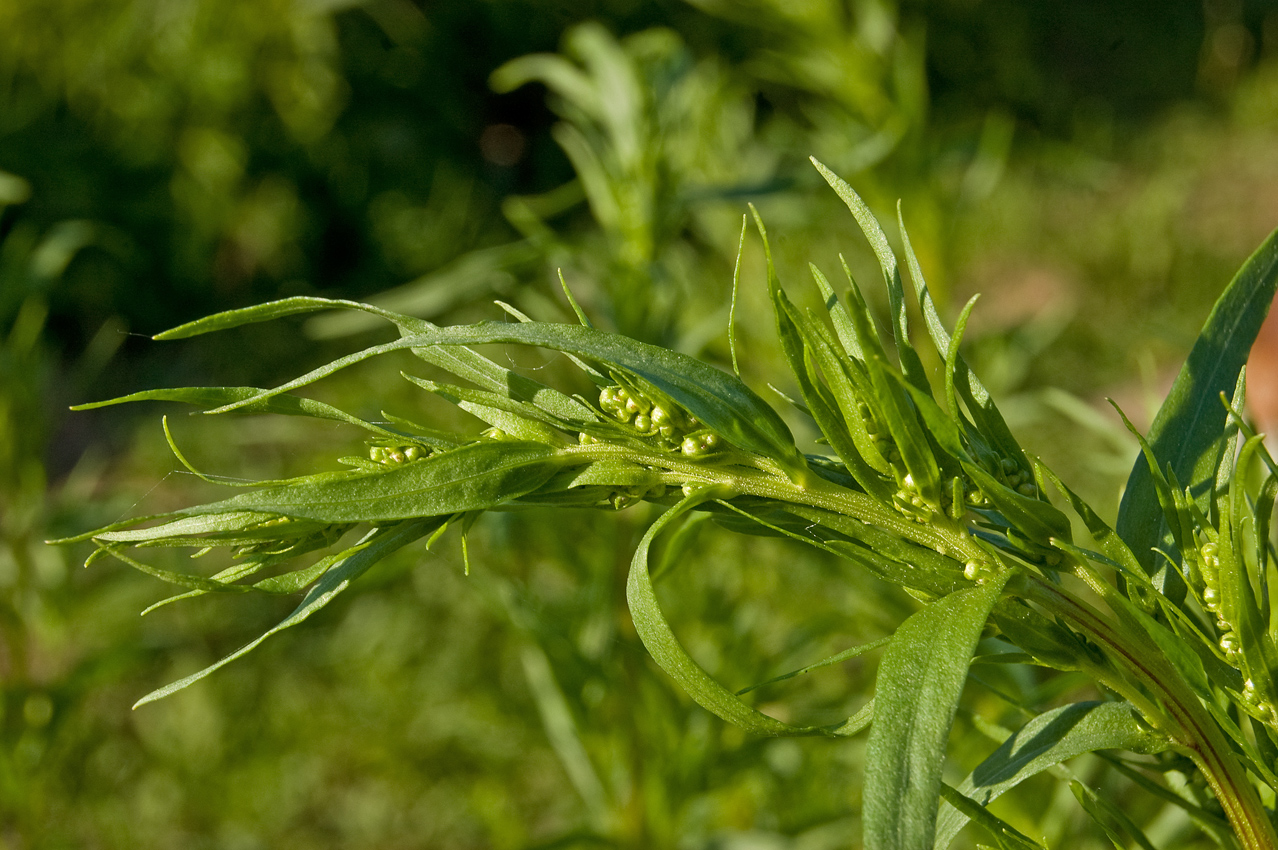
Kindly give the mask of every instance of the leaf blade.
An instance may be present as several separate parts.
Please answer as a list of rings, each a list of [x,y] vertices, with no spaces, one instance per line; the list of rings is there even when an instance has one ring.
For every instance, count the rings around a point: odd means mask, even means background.
[[[1146,437],[1159,464],[1170,464],[1176,478],[1194,491],[1194,500],[1205,515],[1210,515],[1212,490],[1223,445],[1227,413],[1220,403],[1220,393],[1231,394],[1278,288],[1278,231],[1273,232],[1248,259],[1218,299]],[[1135,460],[1120,506],[1116,529],[1149,575],[1159,568],[1153,548],[1158,547],[1176,559],[1170,528],[1156,497],[1155,481],[1144,453]]]
[[[880,663],[877,681],[875,719],[870,731],[864,797],[865,845],[876,850],[915,850],[933,845],[946,744],[973,651],[1006,579],[1007,573],[982,585],[958,591],[916,612],[897,630]]]

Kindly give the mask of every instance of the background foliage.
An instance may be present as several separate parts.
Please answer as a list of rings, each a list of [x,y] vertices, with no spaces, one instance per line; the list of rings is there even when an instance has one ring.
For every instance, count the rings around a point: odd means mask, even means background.
[[[152,580],[103,565],[77,570],[83,552],[46,548],[41,539],[188,501],[198,484],[176,469],[149,412],[64,413],[66,404],[176,383],[263,384],[322,361],[331,337],[365,332],[359,325],[315,322],[161,345],[137,338],[212,311],[295,293],[372,299],[437,319],[495,317],[497,296],[542,319],[568,318],[552,272],[559,267],[600,324],[726,361],[727,301],[744,202],[760,206],[774,235],[783,280],[846,251],[855,270],[873,262],[805,160],[813,153],[849,180],[884,217],[899,196],[934,291],[951,302],[984,291],[968,332],[977,367],[1034,449],[1098,504],[1113,504],[1135,446],[1092,402],[1108,393],[1136,413],[1159,397],[1223,283],[1278,219],[1278,15],[1263,2],[965,3],[952,0],[752,2],[235,3],[58,0],[0,5],[0,837],[0,846],[421,847],[843,847],[855,840],[863,741],[749,740],[693,705],[651,666],[623,612],[621,581],[644,517],[580,515],[552,529],[540,517],[512,515],[477,529],[467,578],[455,540],[409,553],[367,576],[359,593],[192,690],[130,714],[135,697],[236,647],[291,601],[260,601],[256,620],[211,601],[134,616],[164,593]],[[670,616],[703,666],[744,686],[882,635],[913,609],[904,595],[781,543],[702,532],[672,560]],[[245,478],[301,471],[349,450],[350,433],[182,420],[178,438],[199,467]],[[854,712],[874,665],[860,659],[778,688],[774,711],[834,720]],[[1102,846],[1103,839],[1069,817],[1076,803],[1030,783],[1000,803],[1002,816],[1063,846]],[[778,375],[759,256],[746,252],[738,339],[746,376]],[[324,389],[346,408],[372,416],[408,391],[389,386],[368,398],[368,372]],[[1179,827],[1146,799],[1130,813],[1171,844]],[[1067,682],[1001,682],[1048,705]],[[957,736],[978,739],[991,732],[960,718]]]

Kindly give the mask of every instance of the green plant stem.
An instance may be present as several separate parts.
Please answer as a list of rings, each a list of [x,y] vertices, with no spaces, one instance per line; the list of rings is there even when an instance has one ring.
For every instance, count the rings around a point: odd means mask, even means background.
[[[1182,679],[1145,635],[1118,628],[1088,604],[1037,576],[1030,575],[1027,597],[1070,624],[1099,645],[1136,681],[1145,684],[1164,708],[1175,729],[1163,729],[1181,745],[1206,777],[1245,850],[1278,850],[1278,838],[1267,811],[1220,729]],[[1125,676],[1116,676],[1100,667],[1089,671],[1100,681],[1142,709],[1152,722],[1162,713]]]
[[[1119,669],[1115,670],[1084,662],[1094,678],[1128,700],[1184,749],[1206,777],[1245,850],[1278,850],[1278,838],[1266,809],[1221,730],[1183,680],[1137,624],[1117,624],[1068,591],[1033,574],[1026,574],[1027,598],[1057,616],[1105,650]],[[668,470],[672,482],[721,487],[736,494],[756,496],[823,509],[847,515],[939,552],[970,558],[988,558],[964,527],[940,514],[932,525],[911,521],[867,495],[818,479],[797,484],[765,460],[737,452],[724,453],[720,464],[687,461],[675,456],[616,446],[596,445],[564,449],[565,453],[595,460],[620,459]],[[1079,576],[1103,597],[1115,589],[1088,575]]]

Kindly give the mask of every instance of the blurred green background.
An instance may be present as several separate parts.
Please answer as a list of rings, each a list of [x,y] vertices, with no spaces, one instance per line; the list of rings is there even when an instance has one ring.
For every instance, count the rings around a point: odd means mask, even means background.
[[[862,740],[751,740],[692,704],[647,659],[624,613],[623,574],[649,511],[488,516],[471,537],[471,576],[452,537],[381,565],[341,602],[194,688],[132,713],[135,698],[236,648],[291,609],[294,599],[234,597],[136,613],[167,593],[157,581],[106,563],[80,570],[86,550],[42,543],[132,514],[168,509],[210,493],[170,457],[153,406],[68,414],[68,404],[176,384],[271,385],[376,333],[344,315],[252,328],[181,343],[151,343],[149,334],[211,312],[298,293],[371,300],[446,323],[498,317],[499,298],[542,320],[569,320],[556,269],[599,324],[725,364],[729,293],[745,203],[764,214],[790,291],[805,299],[808,260],[833,273],[842,251],[862,282],[875,279],[855,223],[805,160],[813,154],[853,183],[893,233],[897,198],[933,289],[952,314],[975,291],[984,293],[967,333],[973,358],[1027,442],[1099,506],[1113,508],[1135,447],[1098,400],[1109,395],[1146,422],[1220,288],[1278,221],[1278,10],[1270,0],[801,0],[486,0],[443,2],[312,0],[9,0],[0,18],[0,848],[796,848],[858,847]],[[699,525],[670,556],[662,594],[682,638],[706,669],[741,688],[887,633],[912,609],[908,597],[804,550]],[[202,469],[246,479],[329,467],[361,437],[286,421],[175,419],[178,441]],[[1085,688],[1025,671],[983,671],[954,732],[956,778],[992,748],[990,720],[1013,728],[1022,721],[990,688],[1043,707]],[[858,709],[873,685],[873,655],[759,693],[776,715],[827,723]],[[758,242],[746,242],[737,330],[746,380],[789,386],[771,337]],[[1053,846],[1103,847],[1104,841],[1046,779],[1002,799],[995,811]],[[391,372],[363,371],[330,381],[316,391],[360,415],[437,416]],[[1185,824],[1136,796],[1128,811],[1170,846],[1193,846]],[[1130,789],[1084,759],[1074,769],[1119,796]],[[538,370],[548,359],[520,351],[513,362]]]

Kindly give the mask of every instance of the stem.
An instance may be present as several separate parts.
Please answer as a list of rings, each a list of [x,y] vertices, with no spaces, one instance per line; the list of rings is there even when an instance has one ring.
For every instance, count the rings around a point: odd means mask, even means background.
[[[1244,850],[1278,850],[1278,838],[1270,817],[1224,734],[1184,680],[1139,625],[1115,623],[1082,600],[1033,573],[1023,573],[1028,581],[1026,596],[1104,648],[1123,675],[1089,664],[1088,671],[1100,682],[1128,700],[1156,725],[1169,720],[1172,728],[1162,730],[1185,749],[1209,782]],[[964,553],[968,557],[987,557],[963,526],[939,516],[937,522],[925,525],[907,519],[870,496],[818,479],[797,484],[743,455],[730,457],[734,464],[713,465],[622,447],[598,445],[564,449],[566,454],[623,459],[669,470],[683,481],[724,486],[736,492],[825,509],[852,517],[934,550]],[[1089,582],[1103,598],[1115,589]],[[1148,688],[1153,700],[1140,687]]]
[[[1048,583],[1038,576],[1029,575],[1029,598],[1069,623],[1103,648],[1135,681],[1145,684],[1165,707],[1177,730],[1167,730],[1186,750],[1207,779],[1245,850],[1278,850],[1278,837],[1268,814],[1246,773],[1217,724],[1152,642],[1145,635],[1122,634],[1099,612],[1062,589]],[[1094,676],[1135,704],[1143,706],[1148,718],[1155,721],[1157,714],[1151,715],[1149,701],[1124,677],[1104,675],[1104,671],[1092,670]]]

